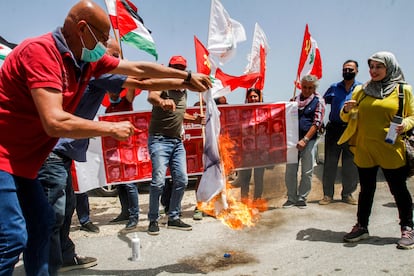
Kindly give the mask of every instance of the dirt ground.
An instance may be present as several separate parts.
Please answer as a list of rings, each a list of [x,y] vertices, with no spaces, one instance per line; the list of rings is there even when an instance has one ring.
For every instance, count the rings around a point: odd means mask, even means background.
[[[91,191],[89,196],[91,216],[91,220],[100,227],[100,233],[95,235],[110,235],[118,233],[125,226],[122,224],[110,224],[109,221],[117,216],[120,211],[120,205],[118,197],[105,197],[97,196]],[[269,209],[280,208],[286,200],[286,189],[284,181],[284,177],[285,165],[277,165],[271,170],[265,169],[264,182],[264,186],[263,197],[267,200]],[[320,200],[323,196],[321,180],[322,177],[323,165],[319,164],[314,168],[314,172],[311,192],[308,197],[308,201],[312,202]],[[192,217],[193,211],[196,203],[194,185],[189,185],[182,201],[183,217]],[[147,218],[149,195],[145,190],[140,192],[139,196],[140,216],[139,223],[140,227],[147,227],[148,223]],[[83,231],[77,231],[80,227],[75,212],[72,222],[71,237],[75,239],[90,234]],[[340,199],[341,186],[338,183],[335,191],[335,199]],[[240,188],[233,188],[231,192],[236,198],[240,198]],[[250,191],[252,192],[254,188],[251,183]]]

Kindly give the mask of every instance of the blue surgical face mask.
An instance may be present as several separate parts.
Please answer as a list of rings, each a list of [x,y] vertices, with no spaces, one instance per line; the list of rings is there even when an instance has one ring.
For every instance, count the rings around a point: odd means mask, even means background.
[[[119,97],[115,100],[113,100],[110,96],[109,98],[109,102],[113,104],[116,104],[121,102],[121,97]]]
[[[98,41],[96,37],[90,28],[88,24],[87,26],[88,28],[97,43],[95,47],[91,50],[85,47],[84,41],[83,41],[82,37],[80,37],[83,47],[82,49],[81,60],[87,62],[95,62],[102,58],[106,51],[106,47],[99,41]]]

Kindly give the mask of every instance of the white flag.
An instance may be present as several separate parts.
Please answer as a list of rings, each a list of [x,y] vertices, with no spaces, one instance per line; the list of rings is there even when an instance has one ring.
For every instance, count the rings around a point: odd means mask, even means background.
[[[252,45],[251,52],[248,56],[248,64],[246,67],[245,74],[249,73],[260,72],[260,47],[262,46],[265,50],[265,57],[270,49],[267,39],[267,38],[264,32],[257,22],[256,24],[254,32]]]
[[[231,18],[219,0],[212,0],[211,5],[210,19],[209,28],[207,49],[209,50],[210,54],[218,57],[221,64],[225,63],[228,60],[235,55],[236,46],[238,42],[246,41],[246,36],[244,28],[239,22]]]
[[[205,135],[206,135],[203,155],[204,171],[197,190],[197,202],[208,202],[225,189],[225,177],[219,151],[218,142],[220,131],[220,113],[214,101],[210,89],[206,94],[206,116]],[[223,198],[223,192],[222,196],[223,204],[222,208],[227,208],[225,198]]]

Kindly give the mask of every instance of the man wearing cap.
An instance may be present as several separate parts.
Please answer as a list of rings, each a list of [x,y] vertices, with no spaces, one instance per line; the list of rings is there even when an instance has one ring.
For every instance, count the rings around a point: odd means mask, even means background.
[[[158,220],[159,216],[159,201],[165,185],[165,179],[168,166],[172,177],[172,189],[169,206],[167,206],[168,212],[168,228],[183,230],[192,230],[191,226],[180,220],[181,202],[188,180],[186,162],[186,154],[182,139],[184,133],[183,122],[185,120],[201,123],[203,117],[199,116],[196,117],[186,113],[187,90],[183,89],[181,90],[155,91],[149,91],[148,96],[148,100],[153,106],[149,132],[148,146],[150,153],[152,165],[152,179],[150,189],[150,197],[148,218],[150,222],[148,229],[148,233],[152,235],[159,234]],[[169,67],[181,70],[186,70],[187,66],[187,62],[185,58],[181,56],[172,56],[169,62]]]

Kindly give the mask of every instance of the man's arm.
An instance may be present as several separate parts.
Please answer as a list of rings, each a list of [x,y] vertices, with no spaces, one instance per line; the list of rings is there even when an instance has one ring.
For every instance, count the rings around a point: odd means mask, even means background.
[[[193,86],[192,90],[201,92],[205,91],[212,86],[209,76],[203,74],[193,73],[188,73],[190,72],[180,70],[150,62],[134,62],[123,60],[121,60],[117,68],[110,72],[111,73],[121,74],[125,75],[134,76],[141,80],[151,78],[173,78],[183,80],[187,80]]]
[[[161,107],[164,111],[167,110],[175,111],[176,107],[175,102],[171,99],[163,99],[161,96],[162,91],[148,91],[148,99],[147,97],[148,102],[155,106],[157,106]]]
[[[191,83],[183,81],[182,79],[172,78],[157,78],[139,79],[132,77],[128,77],[124,83],[122,87],[134,88],[138,88],[144,90],[170,90],[187,89],[193,91],[197,91],[197,88],[192,85]]]
[[[133,88],[128,88],[126,94],[126,96],[125,96],[127,100],[131,103],[132,103],[135,97],[135,90],[137,89]]]
[[[111,136],[118,140],[125,140],[129,137],[134,134],[135,128],[129,121],[119,122],[114,122],[94,121],[81,118],[73,115],[67,112],[62,109],[62,102],[63,98],[61,93],[57,90],[49,88],[40,88],[36,89],[32,89],[32,97],[37,108],[44,129],[47,134],[52,137],[64,137],[77,139],[94,137],[97,136]]]

